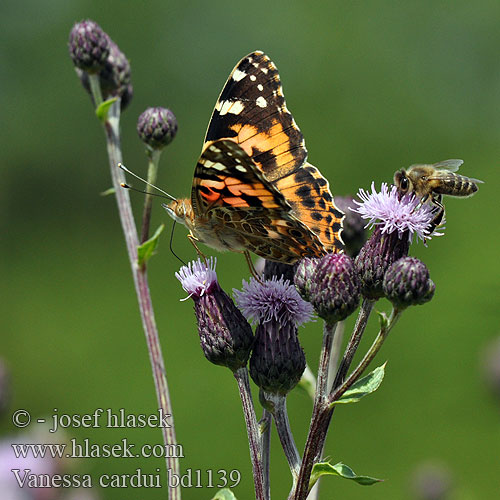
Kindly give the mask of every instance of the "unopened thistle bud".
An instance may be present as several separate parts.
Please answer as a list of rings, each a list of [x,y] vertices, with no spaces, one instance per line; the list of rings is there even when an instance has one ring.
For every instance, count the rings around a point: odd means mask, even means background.
[[[306,257],[299,261],[295,271],[294,282],[296,288],[303,299],[310,302],[310,291],[314,274],[317,266],[319,262],[319,259]]]
[[[201,346],[206,358],[212,363],[228,367],[234,372],[247,364],[253,343],[253,335],[251,327],[229,296],[223,291],[218,282],[215,271],[216,259],[209,258],[208,265],[200,260],[191,263],[187,266],[183,266],[176,275],[185,290],[193,300]]]
[[[233,290],[238,305],[247,319],[257,323],[255,343],[250,361],[250,374],[255,383],[263,390],[275,394],[285,395],[298,383],[305,368],[305,356],[298,339],[297,332],[298,326],[310,319],[313,311],[310,304],[302,300],[294,286],[286,280],[273,278],[262,283],[252,278],[249,283],[243,282],[243,291]]]
[[[345,245],[344,252],[345,253],[353,258],[358,254],[361,248],[366,241],[367,235],[366,224],[361,215],[354,211],[356,207],[353,197],[349,196],[342,197],[340,196],[335,196],[335,202],[337,206],[345,215],[343,220],[342,239]]]
[[[383,289],[386,297],[399,309],[403,309],[409,306],[423,304],[432,299],[435,289],[435,283],[430,279],[428,269],[424,263],[417,259],[412,257],[404,257],[395,262],[386,272],[383,284]]]
[[[108,35],[102,29],[98,24],[91,20],[84,20],[74,25],[70,33],[68,46],[70,55],[76,67],[84,71],[91,73],[97,73],[103,68],[110,52],[110,43]]]
[[[328,323],[334,323],[342,320],[346,318],[357,308],[360,298],[360,281],[354,268],[354,264],[351,258],[345,254],[328,254],[320,259],[313,277],[310,292],[310,300],[318,315]]]
[[[124,110],[130,102],[133,96],[133,87],[131,83],[131,71],[129,62],[126,57],[116,44],[108,36],[109,44],[109,53],[105,61],[103,66],[98,73],[101,91],[104,99],[108,99],[114,97],[121,97],[121,109]],[[88,72],[76,68],[77,73],[82,84],[86,91],[90,94],[91,92]]]
[[[150,107],[139,116],[137,124],[137,132],[141,140],[148,146],[153,149],[160,150],[172,142],[177,132],[178,126],[176,118],[172,111],[166,108],[160,107]]]

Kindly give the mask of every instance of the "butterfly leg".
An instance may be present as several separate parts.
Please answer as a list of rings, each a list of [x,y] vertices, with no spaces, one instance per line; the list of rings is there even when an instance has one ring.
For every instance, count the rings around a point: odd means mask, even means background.
[[[251,256],[248,250],[245,250],[243,253],[247,262],[251,275],[258,281],[262,284],[262,280],[261,277],[257,272],[254,266],[252,261]]]
[[[194,236],[191,233],[187,235],[188,239],[194,247],[199,257],[204,260],[205,264],[208,266],[207,260],[206,257],[201,251],[198,247],[196,242],[200,241]]]

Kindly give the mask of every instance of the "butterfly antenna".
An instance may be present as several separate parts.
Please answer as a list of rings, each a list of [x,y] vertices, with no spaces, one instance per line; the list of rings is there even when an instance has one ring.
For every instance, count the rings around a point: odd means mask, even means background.
[[[185,266],[186,266],[186,263],[177,255],[173,249],[173,238],[176,221],[174,220],[173,222],[169,245],[170,250],[175,257]]]
[[[147,185],[157,190],[162,193],[165,197],[173,201],[177,201],[177,199],[165,191],[144,179],[138,175],[131,171],[126,167],[123,164],[119,163],[117,167],[129,174],[143,182]],[[134,190],[136,190],[137,189],[133,188],[127,184],[123,183],[122,182],[122,187]],[[138,191],[141,192],[145,192],[143,191]],[[145,193],[148,194],[152,194],[150,193]]]

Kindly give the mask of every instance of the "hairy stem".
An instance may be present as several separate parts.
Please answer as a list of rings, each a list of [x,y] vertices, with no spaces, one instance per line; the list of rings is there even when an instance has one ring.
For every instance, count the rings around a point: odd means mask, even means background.
[[[293,498],[295,500],[306,500],[309,490],[309,483],[312,470],[314,463],[320,460],[323,451],[331,418],[335,407],[330,405],[331,393],[338,383],[342,383],[351,363],[364,331],[368,322],[369,317],[374,305],[374,301],[366,299],[362,303],[354,329],[339,367],[329,396],[322,398],[317,397],[315,403],[311,420],[311,425],[308,434],[296,489]]]
[[[245,367],[237,370],[233,373],[237,382],[242,403],[243,411],[246,425],[253,471],[256,500],[268,500],[269,498],[266,494],[266,482],[264,478],[262,459],[262,455],[260,435],[253,404],[247,368]]]
[[[266,393],[265,396],[266,401],[269,402],[272,407],[272,412],[275,422],[278,435],[286,458],[288,462],[293,479],[293,485],[295,485],[298,475],[300,467],[300,457],[290,427],[286,406],[286,396],[276,394]]]
[[[332,390],[342,383],[349,369],[366,327],[370,315],[374,305],[375,301],[371,299],[364,298],[362,303],[354,329],[337,372],[334,382],[332,386]]]
[[[137,248],[139,241],[130,203],[128,191],[120,187],[121,183],[125,182],[124,174],[117,166],[122,160],[119,132],[120,106],[120,98],[109,109],[107,120],[104,124],[111,175],[116,196],[121,224],[124,234],[143,326],[145,334],[159,407],[165,415],[170,415],[171,426],[162,428],[163,438],[166,445],[176,445],[176,439],[171,404],[161,348],[145,268],[140,268],[137,264]],[[179,463],[177,457],[166,457],[167,471],[173,474],[179,474]],[[181,488],[175,488],[168,485],[168,499],[173,500],[181,500]]]
[[[266,498],[270,498],[270,450],[271,434],[272,414],[268,410],[264,409],[262,418],[259,422],[260,433],[261,437],[262,463],[264,482],[264,487],[266,495]]]
[[[323,342],[318,369],[316,398],[325,398],[327,393],[328,374],[331,356],[333,342],[337,325],[337,323],[329,323],[325,322],[323,332]]]
[[[329,398],[329,404],[333,403],[339,399],[361,376],[379,351],[383,344],[387,338],[389,333],[400,317],[402,313],[402,310],[393,309],[387,323],[382,326],[377,336],[368,351],[358,365],[344,382],[332,392]]]
[[[161,150],[153,149],[148,152],[149,161],[148,164],[148,172],[147,179],[148,183],[145,189],[146,193],[144,204],[142,219],[142,225],[140,242],[143,243],[149,238],[149,234],[151,215],[152,210],[153,196],[150,194],[153,189],[149,184],[154,185],[156,182],[159,159],[161,154]]]

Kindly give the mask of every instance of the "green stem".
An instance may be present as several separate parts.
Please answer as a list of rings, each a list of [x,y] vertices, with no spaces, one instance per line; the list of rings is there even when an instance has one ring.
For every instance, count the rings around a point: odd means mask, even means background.
[[[379,351],[393,327],[399,319],[403,311],[393,308],[390,316],[387,322],[383,324],[377,336],[368,351],[358,365],[344,382],[332,392],[329,398],[329,403],[330,405],[339,399],[360,377],[364,372]]]
[[[247,367],[237,369],[233,374],[237,382],[239,390],[246,425],[253,471],[253,475],[256,500],[268,500],[269,496],[266,496],[266,487],[264,477],[262,461],[262,452],[261,448],[260,435],[253,404]]]
[[[89,79],[91,92],[93,97],[95,107],[97,108],[103,101],[103,98],[100,86],[100,80],[98,75],[96,74],[89,74]]]
[[[330,407],[329,402],[331,398],[331,390],[328,398],[316,398],[305,448],[296,489],[292,499],[297,500],[305,500],[309,492],[309,485],[312,469],[314,464],[321,459],[332,414],[335,407]],[[351,363],[364,331],[367,325],[370,314],[374,304],[372,300],[364,299],[360,309],[353,333],[346,348],[342,361],[340,365],[334,382],[332,386],[332,390],[337,384],[342,382]]]
[[[153,196],[150,194],[153,189],[150,185],[146,185],[145,191],[148,193],[145,198],[143,212],[142,221],[141,238],[140,240],[142,244],[149,238],[149,234],[151,215],[152,210]],[[153,185],[156,184],[157,175],[159,160],[162,151],[157,149],[153,149],[149,151],[148,173],[147,178],[148,183]]]
[[[125,182],[124,174],[117,166],[122,160],[119,131],[120,109],[120,98],[110,106],[107,119],[104,124],[111,175],[115,191],[120,219],[124,235],[138,301],[144,331],[146,339],[159,407],[165,415],[170,415],[171,427],[163,427],[162,432],[165,445],[171,446],[177,444],[173,422],[173,415],[163,358],[149,288],[146,270],[137,266],[137,249],[139,242],[130,202],[128,190],[121,188],[121,183]],[[179,462],[177,457],[166,457],[167,472],[173,474],[179,474]],[[173,500],[181,500],[181,489],[168,485],[168,499]]]
[[[358,347],[368,322],[369,317],[375,303],[375,300],[364,298],[361,305],[356,323],[352,334],[339,367],[333,384],[331,390],[340,385],[341,385],[348,371]]]
[[[259,425],[261,440],[260,439],[262,455],[262,465],[264,480],[264,487],[266,498],[270,498],[270,448],[271,434],[272,414],[266,409],[264,409],[262,418],[259,422]]]
[[[270,405],[277,431],[284,453],[289,465],[293,480],[293,486],[294,488],[299,474],[301,460],[290,427],[286,406],[286,396],[277,394],[265,393],[265,399]]]
[[[325,322],[323,330],[323,340],[318,369],[316,396],[316,404],[318,404],[318,398],[323,399],[326,397],[328,384],[328,375],[330,363],[332,347],[337,325],[337,322],[333,323],[329,323]]]

